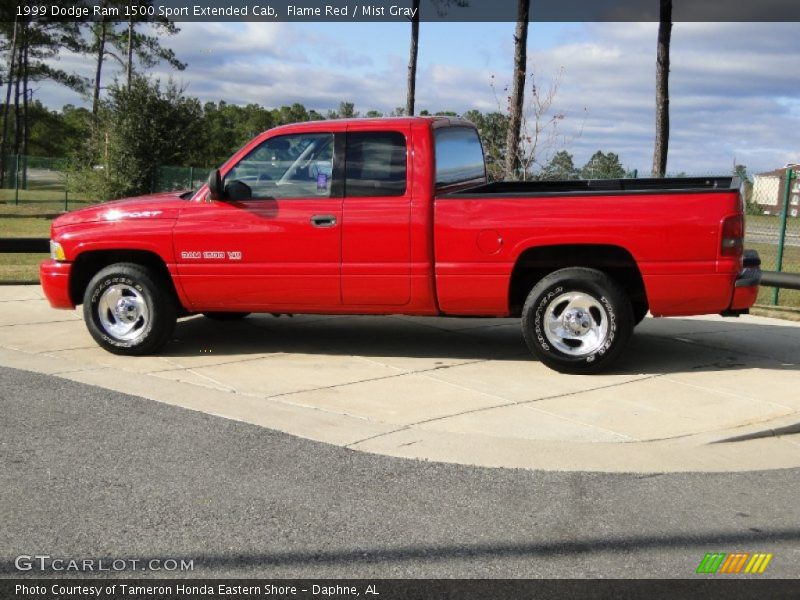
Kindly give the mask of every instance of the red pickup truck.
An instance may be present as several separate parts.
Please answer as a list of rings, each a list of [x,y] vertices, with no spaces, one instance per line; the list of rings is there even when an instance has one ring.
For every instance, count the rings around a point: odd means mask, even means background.
[[[39,277],[52,307],[70,309],[81,303],[87,327],[98,344],[112,353],[135,355],[155,352],[169,340],[178,317],[201,312],[209,318],[241,318],[252,312],[521,317],[522,334],[534,355],[551,368],[567,373],[592,373],[607,368],[620,355],[635,326],[649,312],[656,316],[744,313],[755,302],[760,278],[757,255],[743,252],[743,202],[736,177],[487,183],[481,142],[473,124],[449,117],[320,121],[279,127],[257,136],[210,176],[207,184],[195,192],[158,194],[96,205],[58,217],[51,228],[51,259],[42,263]]]

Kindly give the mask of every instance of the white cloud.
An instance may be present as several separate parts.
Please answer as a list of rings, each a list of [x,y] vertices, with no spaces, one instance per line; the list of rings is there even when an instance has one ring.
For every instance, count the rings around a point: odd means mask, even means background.
[[[673,28],[671,87],[671,136],[668,170],[692,172],[726,172],[735,158],[755,170],[764,170],[800,158],[796,132],[800,129],[800,96],[794,74],[800,61],[800,24],[678,23]],[[182,32],[165,43],[190,67],[180,74],[161,66],[150,73],[164,80],[171,75],[188,85],[188,93],[205,101],[256,102],[269,107],[298,102],[321,111],[337,107],[340,101],[352,101],[360,111],[375,109],[387,112],[405,103],[408,28],[401,25],[381,30],[387,34],[376,41],[367,24],[344,24],[321,27],[285,23],[181,23]],[[532,26],[529,68],[546,80],[564,68],[556,105],[566,116],[564,131],[569,137],[582,133],[567,146],[581,165],[597,149],[618,152],[626,166],[649,171],[654,133],[656,23],[601,23],[570,27],[542,49],[534,37],[547,25]],[[512,55],[511,37],[493,28],[496,39],[481,39],[471,57],[448,52],[446,43],[421,45],[417,87],[418,109],[465,111],[472,108],[489,111],[504,105]],[[73,93],[44,83],[36,95],[52,107],[77,100]],[[65,54],[60,66],[92,76],[92,60]],[[459,36],[459,23],[437,26],[436,35]],[[105,73],[112,75],[119,70],[109,61]],[[489,83],[493,74],[497,85],[494,93]]]
[[[671,131],[668,170],[692,172],[727,172],[735,159],[758,170],[784,163],[787,154],[797,153],[797,136],[787,132],[797,131],[800,125],[796,108],[781,98],[797,98],[796,82],[789,75],[800,60],[800,24],[727,24],[679,23],[674,25],[671,58]],[[530,62],[551,73],[563,65],[566,75],[557,101],[569,113],[576,113],[585,104],[589,113],[582,136],[572,144],[577,163],[584,161],[598,148],[620,152],[623,162],[644,172],[648,171],[654,136],[655,104],[654,96],[656,24],[625,23],[588,25],[584,34],[592,41],[567,43],[533,54]]]

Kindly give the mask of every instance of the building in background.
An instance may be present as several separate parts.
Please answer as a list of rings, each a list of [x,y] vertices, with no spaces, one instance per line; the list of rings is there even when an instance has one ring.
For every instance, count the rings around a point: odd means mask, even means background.
[[[780,215],[783,207],[783,202],[785,194],[787,168],[794,168],[795,175],[792,180],[787,215],[791,217],[800,217],[800,181],[798,177],[800,173],[800,164],[790,164],[782,168],[754,175],[752,199],[763,209],[764,214],[773,215]]]

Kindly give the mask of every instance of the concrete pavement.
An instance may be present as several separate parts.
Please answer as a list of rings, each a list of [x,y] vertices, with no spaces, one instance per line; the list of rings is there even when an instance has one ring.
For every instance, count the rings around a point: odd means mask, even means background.
[[[238,323],[213,322],[199,316],[179,321],[174,339],[159,356],[135,358],[109,355],[94,344],[77,312],[50,309],[37,286],[0,286],[0,365],[49,374],[372,453],[474,465],[563,470],[631,472],[736,471],[800,466],[800,324],[760,317],[723,318],[647,319],[639,326],[618,368],[610,374],[571,377],[553,372],[529,357],[516,320],[388,317],[252,316]]]

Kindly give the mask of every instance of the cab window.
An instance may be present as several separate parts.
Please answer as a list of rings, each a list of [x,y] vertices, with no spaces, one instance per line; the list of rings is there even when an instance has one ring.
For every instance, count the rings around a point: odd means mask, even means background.
[[[485,179],[485,167],[482,146],[477,131],[471,127],[455,126],[438,128],[435,133],[436,185],[440,187]]]
[[[347,135],[345,194],[349,197],[390,196],[403,196],[406,190],[407,154],[405,137],[400,132],[354,132]]]
[[[227,173],[224,181],[225,195],[234,200],[327,197],[331,196],[334,147],[334,136],[330,133],[310,133],[281,136],[267,139],[249,153]]]

